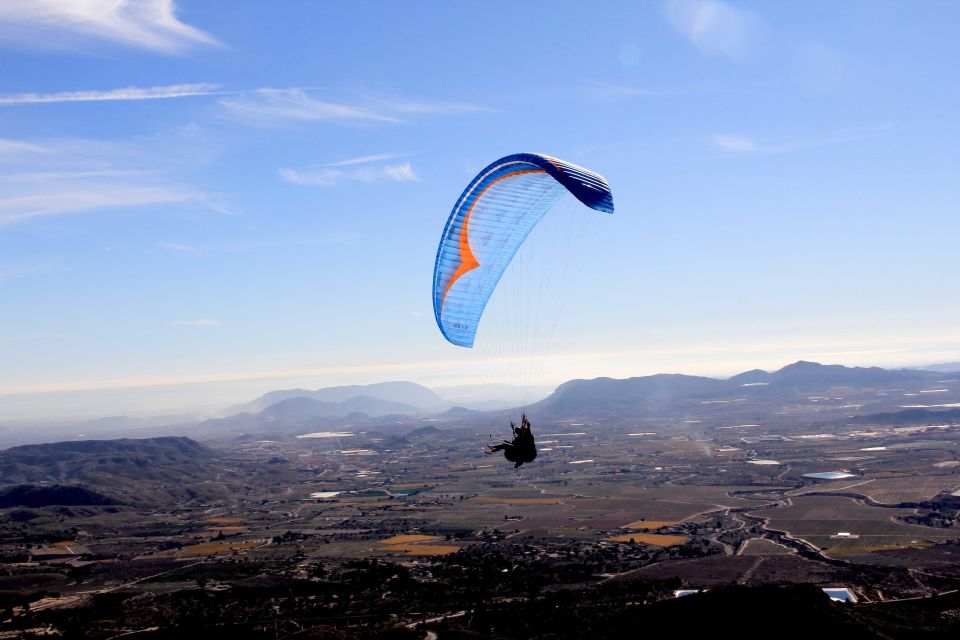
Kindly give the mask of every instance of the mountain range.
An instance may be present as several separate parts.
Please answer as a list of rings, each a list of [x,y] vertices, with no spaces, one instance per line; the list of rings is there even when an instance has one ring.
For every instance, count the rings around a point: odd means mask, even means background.
[[[889,370],[876,367],[863,368],[799,361],[773,372],[756,369],[739,374],[725,380],[678,374],[661,374],[623,379],[600,378],[589,380],[573,380],[560,385],[552,395],[531,407],[530,411],[556,417],[611,415],[632,416],[664,411],[681,404],[728,401],[742,396],[756,402],[773,401],[784,402],[795,396],[829,392],[836,396],[843,389],[876,389],[933,385],[942,378],[942,373],[919,370]]]
[[[771,412],[775,405],[802,404],[809,406],[808,396],[828,396],[836,400],[849,396],[861,397],[854,411],[844,407],[842,402],[834,403],[834,414],[820,416],[831,419],[856,415],[893,414],[904,408],[928,408],[935,414],[960,399],[928,387],[943,386],[946,365],[934,365],[932,369],[885,369],[877,367],[850,367],[799,361],[775,371],[755,369],[723,379],[677,374],[660,374],[622,379],[604,378],[566,381],[542,400],[526,407],[530,414],[549,419],[627,419],[698,417],[703,413],[702,405],[712,405],[712,415],[740,416],[749,421]],[[438,419],[445,423],[473,424],[483,422],[508,411],[502,404],[497,410],[478,410],[474,404],[456,405],[430,388],[412,382],[394,381],[373,384],[271,391],[247,403],[222,411],[219,417],[202,421],[193,420],[146,427],[135,422],[124,432],[121,417],[105,420],[110,430],[96,430],[97,421],[77,422],[73,434],[143,437],[157,435],[187,435],[209,439],[231,438],[246,434],[296,435],[306,429],[319,430],[349,426],[370,428],[423,418]],[[21,433],[9,429],[7,442],[29,442],[41,429],[25,427]],[[450,387],[443,390],[448,399],[453,391],[477,397],[483,389]],[[944,398],[929,407],[920,403],[923,398]],[[911,413],[884,417],[884,421],[907,419]],[[914,402],[903,396],[915,396]]]
[[[803,400],[809,395],[821,394],[840,396],[845,390],[920,389],[943,378],[942,372],[910,369],[889,370],[877,367],[850,367],[799,361],[775,371],[752,370],[724,379],[678,374],[661,374],[621,379],[603,377],[589,380],[572,380],[562,384],[550,395],[528,407],[528,411],[539,416],[558,419],[571,418],[638,417],[669,414],[680,409],[705,404],[749,400],[753,407]],[[295,389],[270,392],[249,403],[231,408],[226,417],[204,423],[206,428],[249,432],[282,427],[309,427],[334,426],[338,420],[348,419],[352,425],[369,425],[379,418],[436,416],[445,420],[484,420],[490,412],[468,411],[452,406],[434,391],[412,382],[388,382],[371,385],[356,385],[313,390]],[[867,408],[879,412],[896,410],[896,405],[881,403]]]
[[[326,415],[344,415],[356,411],[374,415],[384,415],[394,413],[438,412],[449,408],[449,403],[431,389],[415,383],[402,381],[395,381],[361,385],[354,385],[323,388],[315,390],[297,389],[271,391],[248,403],[231,407],[221,412],[221,418],[242,413],[259,413],[286,401],[304,399],[313,400],[313,403],[295,403],[280,411],[294,411],[298,408]]]

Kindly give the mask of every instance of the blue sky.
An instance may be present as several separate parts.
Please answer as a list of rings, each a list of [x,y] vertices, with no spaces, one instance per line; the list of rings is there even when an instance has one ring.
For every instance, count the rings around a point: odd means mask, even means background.
[[[485,380],[473,356],[444,342],[433,323],[429,289],[437,240],[449,210],[466,182],[491,160],[518,151],[544,151],[604,174],[613,188],[617,214],[601,223],[584,254],[541,379],[548,384],[575,377],[640,375],[664,371],[725,375],[756,366],[774,369],[796,359],[899,366],[960,359],[960,296],[956,265],[960,91],[956,79],[958,4],[946,2],[525,2],[352,2],[9,0],[0,10],[0,416],[150,410],[231,402],[271,388],[410,379],[434,385]]]

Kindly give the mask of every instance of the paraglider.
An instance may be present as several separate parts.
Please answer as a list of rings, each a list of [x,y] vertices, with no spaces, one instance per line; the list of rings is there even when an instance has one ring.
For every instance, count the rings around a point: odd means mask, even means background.
[[[611,188],[600,174],[544,154],[520,153],[506,156],[489,165],[470,181],[457,201],[445,225],[436,256],[433,280],[433,304],[436,322],[445,339],[457,346],[472,348],[487,304],[506,270],[532,231],[565,195],[569,194],[591,210],[612,214],[614,209]],[[514,440],[488,446],[488,453],[503,451],[506,459],[515,463],[515,468],[533,460],[537,454],[529,420],[524,412],[520,428],[510,422]]]
[[[488,166],[470,182],[456,203],[444,229],[436,257],[433,284],[433,302],[436,321],[444,337],[454,345],[472,348],[484,308],[510,262],[532,230],[565,193],[569,192],[586,206],[600,212],[613,213],[612,193],[605,179],[597,173],[543,154],[521,153],[504,157]]]

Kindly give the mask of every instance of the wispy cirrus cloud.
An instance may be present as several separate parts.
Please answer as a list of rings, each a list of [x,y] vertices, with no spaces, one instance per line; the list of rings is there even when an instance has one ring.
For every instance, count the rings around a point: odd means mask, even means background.
[[[101,41],[168,54],[179,53],[194,45],[215,46],[220,44],[214,36],[183,22],[177,17],[175,0],[4,0],[0,5],[0,43],[36,48],[77,48],[85,43]]]
[[[355,232],[340,232],[334,231],[312,235],[289,235],[261,236],[254,240],[214,243],[200,245],[187,243],[173,242],[157,243],[157,247],[170,253],[186,256],[203,256],[225,254],[238,254],[255,253],[267,251],[275,251],[279,249],[294,249],[312,247],[343,246],[355,245],[362,241],[362,236]]]
[[[51,153],[49,149],[41,145],[25,141],[0,138],[0,161],[6,156],[11,157],[20,157],[24,154],[34,155]]]
[[[581,95],[587,98],[602,100],[613,100],[626,98],[643,97],[656,97],[665,95],[665,92],[637,86],[593,81],[584,85],[580,90]]]
[[[171,323],[176,326],[203,327],[212,327],[221,326],[222,324],[221,320],[207,319],[198,319],[194,320],[178,320]]]
[[[49,184],[44,187],[44,193],[36,193],[6,197],[0,196],[0,227],[22,222],[34,218],[77,213],[112,208],[177,203],[200,199],[199,194],[182,191],[176,188],[160,186],[142,186],[119,184],[84,185],[72,188],[59,185],[52,189]]]
[[[303,89],[259,89],[244,96],[221,100],[220,105],[233,117],[251,123],[265,125],[275,125],[287,121],[353,123],[396,123],[401,121],[397,118],[378,112],[366,106],[339,103],[310,97]]]
[[[735,152],[742,152],[747,153],[757,151],[757,144],[752,139],[739,135],[720,134],[711,136],[712,141],[715,146],[726,151]]]
[[[159,100],[201,96],[224,96],[218,103],[228,117],[245,123],[266,126],[275,126],[293,123],[322,122],[359,125],[403,123],[413,118],[429,116],[452,116],[495,111],[491,109],[465,103],[438,101],[420,101],[361,96],[350,99],[334,99],[318,96],[316,90],[304,88],[261,88],[241,90],[223,90],[221,85],[213,83],[183,83],[179,84],[148,87],[131,86],[105,90],[85,90],[44,93],[31,92],[0,94],[0,106],[11,106],[66,103]],[[4,148],[4,140],[0,140],[0,154]]]
[[[465,115],[479,113],[495,113],[496,109],[466,103],[450,101],[417,101],[398,99],[374,98],[370,100],[372,107],[391,113],[414,115],[429,115],[452,116]]]
[[[0,176],[0,182],[45,182],[53,180],[80,179],[93,178],[145,176],[154,172],[138,170],[90,170],[86,171],[59,171],[12,173]]]
[[[717,148],[732,154],[745,155],[762,155],[783,153],[875,138],[889,133],[894,130],[892,125],[886,124],[877,126],[829,132],[807,138],[770,142],[739,134],[715,134],[710,137],[711,144]]]
[[[251,124],[263,126],[275,126],[294,123],[323,122],[347,125],[397,124],[405,122],[412,117],[436,115],[452,116],[493,111],[488,108],[462,103],[436,101],[416,101],[361,97],[350,100],[335,100],[315,96],[316,91],[304,88],[289,88],[283,89],[263,88],[241,93],[236,97],[221,99],[219,103],[229,117]]]
[[[330,163],[326,163],[318,166],[331,167],[350,166],[380,161],[392,160],[403,156],[405,154],[395,153],[382,153],[347,159]]]
[[[198,204],[207,209],[215,209],[207,195],[182,183],[176,177],[186,162],[177,154],[186,155],[188,150],[177,148],[184,140],[177,131],[163,137],[127,142],[110,142],[86,139],[54,139],[34,141],[0,140],[0,228],[22,223],[38,218],[94,212],[105,209],[140,208],[156,205]],[[193,146],[195,156],[202,156],[201,150]]]
[[[341,170],[332,168],[301,171],[283,168],[279,170],[280,176],[287,182],[295,184],[317,186],[335,186],[344,182],[359,182],[370,183],[386,181],[403,182],[415,182],[420,180],[409,162],[397,165],[389,165],[381,167],[368,167],[352,170]]]
[[[330,163],[315,165],[302,170],[283,168],[279,169],[279,174],[284,181],[295,184],[330,187],[346,182],[361,182],[365,183],[386,182],[415,182],[419,180],[410,162],[391,164],[376,164],[395,159],[404,155],[395,153],[381,153],[342,160]]]
[[[757,46],[764,29],[760,20],[753,14],[747,11],[737,9],[719,0],[668,0],[665,4],[665,16],[674,29],[689,40],[704,55],[725,57],[734,60],[742,60],[748,57]]]
[[[62,92],[42,94],[34,93],[0,94],[0,106],[8,106],[28,104],[40,104],[82,102],[124,101],[156,100],[209,95],[218,93],[219,85],[208,83],[195,83],[148,87],[137,87],[131,86],[117,89],[97,91],[93,90]]]

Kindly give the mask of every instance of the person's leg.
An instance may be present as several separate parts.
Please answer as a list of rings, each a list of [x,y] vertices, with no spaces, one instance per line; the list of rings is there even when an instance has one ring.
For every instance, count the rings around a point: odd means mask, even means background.
[[[513,443],[504,440],[501,444],[495,445],[486,445],[490,449],[490,453],[503,450],[513,449]]]

